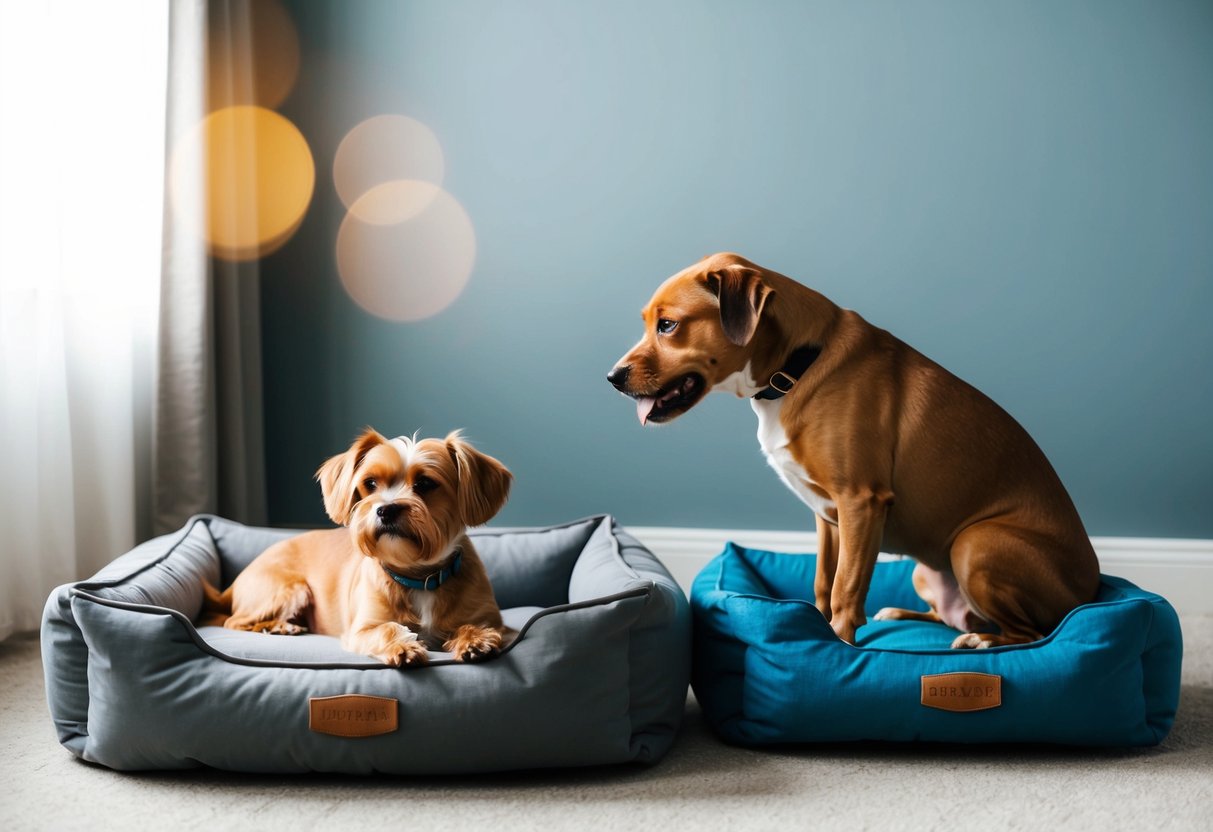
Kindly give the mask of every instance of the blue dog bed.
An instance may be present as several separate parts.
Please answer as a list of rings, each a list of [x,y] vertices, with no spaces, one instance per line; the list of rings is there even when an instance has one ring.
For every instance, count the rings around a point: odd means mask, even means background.
[[[691,598],[694,621],[693,689],[710,725],[725,741],[754,746],[783,743],[853,741],[1031,742],[1096,746],[1149,746],[1162,742],[1171,728],[1178,703],[1182,646],[1178,617],[1166,600],[1115,577],[1103,576],[1097,601],[1073,610],[1049,636],[1035,643],[979,650],[951,650],[949,645],[957,632],[940,623],[870,620],[883,606],[927,610],[912,588],[913,561],[878,562],[864,609],[871,622],[858,631],[855,647],[841,641],[810,600],[816,557],[749,550],[732,543],[695,578]]]
[[[204,765],[236,771],[432,774],[658,761],[672,745],[683,712],[690,669],[690,614],[685,596],[658,560],[606,515],[548,528],[472,531],[507,624],[520,634],[499,656],[475,664],[456,663],[448,654],[433,652],[427,666],[400,669],[342,650],[338,639],[324,635],[277,636],[194,625],[202,600],[202,580],[225,586],[268,545],[298,532],[248,527],[211,516],[198,516],[177,533],[152,540],[115,560],[90,581],[63,586],[50,595],[43,619],[42,643],[48,702],[61,744],[83,759],[121,770],[190,768]]]

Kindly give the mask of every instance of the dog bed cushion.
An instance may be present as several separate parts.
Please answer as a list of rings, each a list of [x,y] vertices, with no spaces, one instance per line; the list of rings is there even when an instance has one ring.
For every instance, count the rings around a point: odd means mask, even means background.
[[[429,665],[399,669],[341,649],[337,638],[318,635],[280,636],[193,626],[202,604],[202,579],[224,587],[265,547],[296,532],[248,527],[212,516],[198,516],[178,533],[151,540],[114,561],[91,580],[58,588],[48,600],[41,632],[49,708],[62,745],[85,760],[124,770],[200,767],[259,772],[451,773],[659,760],[669,748],[680,723],[690,674],[690,615],[686,597],[657,559],[606,516],[540,529],[471,532],[507,623],[521,632],[498,656],[479,663],[455,663],[448,654],[432,652]]]
[[[695,625],[693,688],[709,722],[723,739],[742,745],[868,740],[973,742],[1028,742],[1104,746],[1145,746],[1160,743],[1172,725],[1178,701],[1182,643],[1177,614],[1165,600],[1116,577],[1103,576],[1097,600],[1072,611],[1048,637],[1034,643],[977,650],[950,650],[956,631],[938,623],[871,620],[881,607],[927,610],[911,586],[912,560],[878,562],[864,609],[870,622],[858,630],[855,647],[840,640],[811,601],[816,557],[752,550],[731,544],[697,576],[690,595]]]

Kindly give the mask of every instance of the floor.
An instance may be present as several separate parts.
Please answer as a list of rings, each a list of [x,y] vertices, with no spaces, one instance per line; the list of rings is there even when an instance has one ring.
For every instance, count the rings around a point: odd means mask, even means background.
[[[56,743],[46,709],[37,636],[18,636],[0,644],[0,830],[238,830],[486,830],[592,828],[595,832],[676,826],[680,829],[946,830],[1213,830],[1213,616],[1183,618],[1186,654],[1180,710],[1171,736],[1157,749],[1100,751],[1010,746],[991,747],[840,745],[757,751],[726,746],[710,735],[692,697],[678,743],[664,761],[651,768],[627,767],[438,778],[299,776],[255,776],[207,770],[169,773],[119,773],[80,762]]]

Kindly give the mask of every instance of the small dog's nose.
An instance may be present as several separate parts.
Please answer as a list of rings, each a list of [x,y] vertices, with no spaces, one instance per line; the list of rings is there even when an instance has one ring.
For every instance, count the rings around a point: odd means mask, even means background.
[[[631,369],[630,365],[621,365],[614,368],[607,376],[608,382],[621,391],[626,384]]]
[[[387,503],[379,506],[376,510],[377,515],[382,523],[386,525],[393,525],[403,510],[400,505],[392,503]]]

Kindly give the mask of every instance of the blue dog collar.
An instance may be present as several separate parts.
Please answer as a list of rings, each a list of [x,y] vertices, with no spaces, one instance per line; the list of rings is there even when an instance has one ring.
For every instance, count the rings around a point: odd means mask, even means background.
[[[435,590],[448,580],[460,573],[462,558],[462,548],[457,548],[453,557],[445,567],[420,579],[412,578],[398,573],[384,565],[384,569],[393,580],[406,588],[420,590],[431,591]]]

